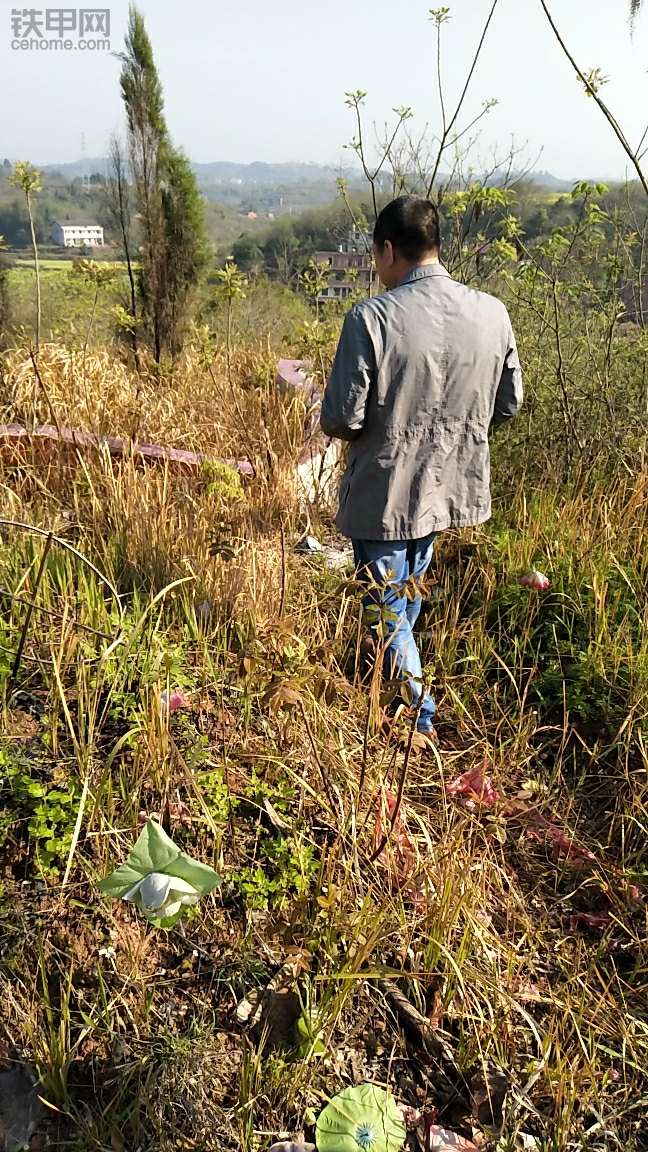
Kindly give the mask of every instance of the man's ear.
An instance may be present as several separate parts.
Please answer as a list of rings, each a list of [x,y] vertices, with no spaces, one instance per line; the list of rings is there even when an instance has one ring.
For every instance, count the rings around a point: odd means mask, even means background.
[[[389,267],[393,266],[395,259],[395,255],[392,243],[387,238],[384,243],[382,256],[387,266]]]

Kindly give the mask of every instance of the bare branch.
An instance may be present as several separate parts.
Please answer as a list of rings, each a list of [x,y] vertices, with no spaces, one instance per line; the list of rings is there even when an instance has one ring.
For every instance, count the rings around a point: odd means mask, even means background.
[[[556,39],[586,90],[587,94],[593,98],[613,130],[619,142],[629,158],[635,170],[645,192],[648,196],[648,179],[642,169],[639,157],[632,148],[615,117],[599,95],[597,85],[593,84],[591,80],[580,68],[562,38],[552,17],[545,0],[539,0]],[[634,11],[638,11],[638,5],[635,5]]]
[[[460,114],[470,86],[498,1],[494,0],[486,21],[463,88],[451,119],[443,127],[439,149],[432,173],[428,183],[427,196],[431,197],[443,154],[446,149],[452,132]],[[440,36],[440,26],[437,21],[437,28]]]

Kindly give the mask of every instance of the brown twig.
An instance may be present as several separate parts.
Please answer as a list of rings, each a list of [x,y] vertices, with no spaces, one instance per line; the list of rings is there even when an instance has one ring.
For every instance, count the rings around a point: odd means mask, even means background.
[[[335,807],[331,793],[331,783],[320,757],[303,701],[300,696],[298,702],[315,761],[318,767],[328,802],[331,815],[335,817]]]
[[[18,648],[11,673],[9,682],[12,686],[16,681],[28,632],[34,609],[37,605],[30,603],[27,610]],[[50,531],[47,536],[43,552],[39,566],[34,586],[34,596],[37,594],[44,575],[48,556],[54,537]]]
[[[285,530],[282,516],[280,522],[281,552],[282,561],[281,582],[281,591],[279,609],[278,613],[280,620],[283,616],[285,604],[287,580],[287,568],[286,547]]]
[[[38,383],[45,397],[52,420],[58,434],[59,444],[62,442],[61,427],[52,402],[41,376],[33,350],[30,348],[29,353]]]
[[[417,723],[425,696],[425,690],[422,686],[421,696],[411,726],[397,793],[395,805],[388,830],[384,833],[381,843],[370,858],[370,862],[377,860],[384,850],[395,826],[402,803],[413,742]]]
[[[394,982],[385,978],[379,978],[376,985],[384,995],[411,1040],[421,1049],[438,1059],[452,1075],[454,1079],[465,1085],[466,1081],[451,1048],[438,1034],[428,1019],[417,1010]]]
[[[594,100],[610,125],[623,149],[629,158],[636,172],[644,191],[648,196],[648,179],[644,173],[640,163],[640,159],[633,149],[613,114],[598,94],[597,89],[581,70],[560,34],[548,8],[545,0],[540,0],[541,5],[557,41],[586,90],[587,94]]]

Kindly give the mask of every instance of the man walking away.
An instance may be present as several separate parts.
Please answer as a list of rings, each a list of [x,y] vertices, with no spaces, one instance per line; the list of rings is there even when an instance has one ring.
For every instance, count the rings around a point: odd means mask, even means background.
[[[434,739],[435,701],[423,691],[421,661],[412,630],[421,608],[421,597],[406,598],[404,586],[411,576],[421,578],[429,566],[436,537],[443,529],[477,525],[487,520],[491,513],[488,429],[516,415],[522,403],[522,380],[515,340],[506,308],[498,299],[454,281],[439,261],[439,225],[437,209],[428,201],[405,195],[389,203],[378,216],[374,231],[374,259],[385,293],[359,303],[347,314],[322,405],[321,426],[327,435],[351,442],[336,521],[339,530],[352,540],[358,576],[368,586],[363,605],[383,618],[387,630],[384,675],[409,681],[410,718],[416,716],[418,731]]]

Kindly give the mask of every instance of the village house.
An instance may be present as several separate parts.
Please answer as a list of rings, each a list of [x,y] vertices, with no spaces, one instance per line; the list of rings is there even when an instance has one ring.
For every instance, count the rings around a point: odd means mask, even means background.
[[[645,328],[648,320],[648,277],[643,276],[640,284],[638,279],[628,282],[622,286],[619,293],[621,302],[624,306],[624,310],[619,319],[623,322],[631,321],[638,324]]]
[[[341,243],[336,250],[316,253],[316,262],[319,268],[328,268],[327,286],[317,295],[320,301],[330,299],[346,299],[359,287],[364,293],[369,291],[372,279],[372,236],[368,233],[364,233],[356,229],[351,229],[346,240]]]
[[[51,226],[50,236],[53,243],[58,246],[70,247],[75,246],[99,247],[104,245],[104,237],[103,228],[97,224],[81,221],[66,220],[62,221],[55,221]]]

